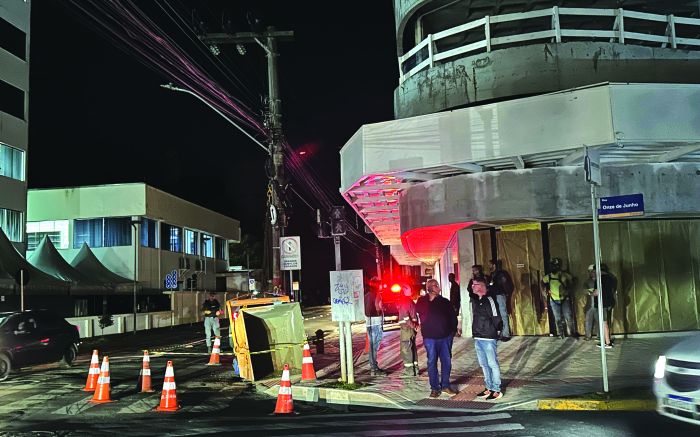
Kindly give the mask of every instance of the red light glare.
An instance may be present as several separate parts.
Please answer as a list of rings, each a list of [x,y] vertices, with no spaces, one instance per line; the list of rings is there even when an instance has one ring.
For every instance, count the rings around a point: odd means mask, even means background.
[[[299,152],[299,155],[303,155],[302,156],[306,154],[308,152],[304,151]]]
[[[395,293],[397,293],[401,291],[401,285],[399,284],[393,284],[391,287],[391,291]]]

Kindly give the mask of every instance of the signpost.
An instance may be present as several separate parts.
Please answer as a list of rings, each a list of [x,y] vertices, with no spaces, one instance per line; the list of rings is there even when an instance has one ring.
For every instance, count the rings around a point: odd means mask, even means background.
[[[352,322],[358,322],[364,320],[364,297],[363,270],[330,271],[330,281],[332,321],[339,321],[341,373],[341,380],[354,384],[353,354],[352,345]]]
[[[280,265],[282,271],[289,271],[289,288],[288,290],[290,295],[294,300],[293,281],[293,270],[301,270],[301,261],[300,236],[288,236],[280,238]]]

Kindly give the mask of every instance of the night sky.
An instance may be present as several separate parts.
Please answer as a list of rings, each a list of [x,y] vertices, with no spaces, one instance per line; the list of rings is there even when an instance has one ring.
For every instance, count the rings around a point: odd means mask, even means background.
[[[262,240],[265,199],[264,152],[227,122],[192,96],[162,89],[158,86],[169,81],[145,66],[134,53],[125,53],[98,32],[91,20],[66,1],[44,0],[32,3],[28,181],[30,188],[38,188],[133,182],[143,182],[241,221],[243,231]],[[339,191],[339,150],[362,124],[393,119],[393,93],[398,81],[392,5],[389,0],[344,3],[323,1],[286,2],[278,1],[173,1],[168,2],[190,25],[194,10],[212,33],[220,30],[222,19],[232,22],[234,32],[251,31],[246,18],[248,12],[280,30],[294,30],[295,42],[280,44],[280,82],[285,136],[293,147],[309,152],[303,156],[334,192]],[[184,34],[165,13],[165,0],[135,2],[224,88],[259,115],[262,108],[261,96],[267,92],[264,52],[258,46],[248,46],[246,56],[240,56],[234,47],[223,47],[219,62],[190,39],[194,33]],[[314,225],[315,215],[294,194],[289,196],[295,208],[288,235],[302,235],[304,288],[326,288],[333,261],[332,240],[317,240]],[[372,267],[374,260],[372,255],[344,245],[343,268]],[[315,208],[318,204],[299,181],[291,181]]]

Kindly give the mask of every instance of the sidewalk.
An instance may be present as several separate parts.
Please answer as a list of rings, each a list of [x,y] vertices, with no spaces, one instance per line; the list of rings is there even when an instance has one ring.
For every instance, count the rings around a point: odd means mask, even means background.
[[[337,380],[340,375],[337,340],[326,341],[325,354],[319,355],[312,349],[315,367],[319,381],[314,384],[298,384],[293,380],[295,400],[324,400],[330,403],[342,403],[411,409],[493,411],[513,408],[522,409],[537,409],[539,400],[555,398],[574,398],[602,391],[602,375],[600,353],[595,341],[588,341],[547,337],[514,337],[507,343],[499,342],[498,353],[502,375],[502,389],[505,395],[501,400],[488,402],[474,399],[484,386],[481,369],[477,362],[472,338],[457,337],[454,343],[451,379],[461,393],[451,398],[444,394],[438,399],[427,398],[430,391],[425,367],[426,359],[421,337],[418,337],[420,375],[412,380],[399,377],[404,366],[399,357],[398,330],[385,332],[379,353],[379,365],[390,373],[384,377],[370,377],[367,356],[363,353],[365,342],[364,325],[359,325],[353,336],[353,346],[355,362],[355,381],[362,386],[355,390],[343,390],[309,389]],[[690,333],[680,333],[676,335],[652,335],[626,339],[619,337],[615,339],[615,348],[606,351],[610,388],[613,399],[630,398],[630,409],[649,409],[653,407],[651,391],[654,365],[658,355]],[[581,409],[570,403],[548,403],[550,409]],[[276,381],[266,381],[263,388],[271,395],[276,396]]]

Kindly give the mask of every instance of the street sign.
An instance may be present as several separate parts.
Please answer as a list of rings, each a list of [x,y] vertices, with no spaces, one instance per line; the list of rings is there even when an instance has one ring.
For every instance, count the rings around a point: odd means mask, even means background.
[[[363,270],[347,270],[345,271],[330,271],[331,309],[332,321],[347,322],[357,322],[365,320],[364,307]]]
[[[165,279],[165,288],[171,290],[173,290],[177,288],[177,270],[174,270],[169,273],[166,274]]]
[[[640,216],[644,215],[644,205],[643,194],[639,193],[640,194],[623,195],[619,196],[603,197],[600,198],[600,206],[598,210],[598,216],[601,218],[615,218],[636,216]]]
[[[300,238],[301,237],[295,236],[280,237],[280,258],[281,270],[301,270],[301,261]]]
[[[601,179],[600,154],[598,149],[590,149],[586,146],[584,149],[584,169],[586,181],[592,184],[601,185]]]
[[[255,291],[256,289],[256,280],[253,278],[249,278],[248,281],[248,290],[251,291]]]

